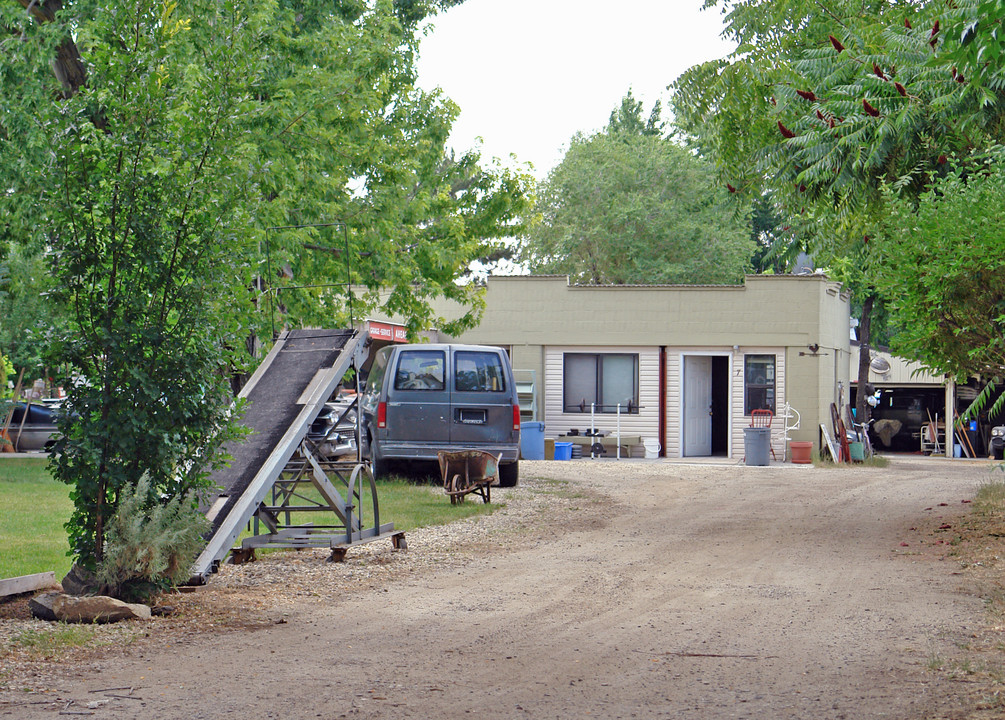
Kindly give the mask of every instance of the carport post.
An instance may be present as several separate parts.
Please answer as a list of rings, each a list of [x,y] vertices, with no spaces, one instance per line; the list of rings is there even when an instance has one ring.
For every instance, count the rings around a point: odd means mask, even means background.
[[[955,436],[954,428],[955,418],[955,385],[954,381],[951,377],[947,377],[945,387],[945,418],[946,434],[945,453],[947,458],[954,458]]]

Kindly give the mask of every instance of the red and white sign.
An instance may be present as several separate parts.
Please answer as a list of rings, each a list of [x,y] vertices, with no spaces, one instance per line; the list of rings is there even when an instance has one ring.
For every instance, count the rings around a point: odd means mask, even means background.
[[[368,320],[368,330],[371,337],[375,340],[381,340],[393,342],[404,343],[408,342],[406,327],[399,325]]]

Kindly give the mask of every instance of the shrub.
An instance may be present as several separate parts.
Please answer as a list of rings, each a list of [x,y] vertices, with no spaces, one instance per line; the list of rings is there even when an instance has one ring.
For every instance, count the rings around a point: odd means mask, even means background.
[[[205,517],[198,511],[193,492],[163,500],[152,496],[149,477],[145,472],[136,485],[123,490],[115,513],[108,527],[103,556],[96,573],[99,580],[107,584],[111,595],[130,601],[145,600],[189,578],[193,560],[204,542],[202,536],[209,526]]]

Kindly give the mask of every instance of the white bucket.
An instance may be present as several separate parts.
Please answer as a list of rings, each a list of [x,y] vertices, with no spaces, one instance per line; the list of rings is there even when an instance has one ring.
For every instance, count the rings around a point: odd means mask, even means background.
[[[658,440],[654,438],[643,438],[643,444],[645,451],[645,457],[650,459],[658,457],[660,449],[660,444]]]

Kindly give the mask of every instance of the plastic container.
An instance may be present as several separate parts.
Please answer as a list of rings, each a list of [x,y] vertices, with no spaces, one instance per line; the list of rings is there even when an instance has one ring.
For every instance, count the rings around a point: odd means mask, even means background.
[[[790,441],[791,461],[794,464],[812,464],[812,455],[813,443],[808,441]]]
[[[770,437],[771,429],[767,427],[743,427],[744,438],[745,466],[769,466],[770,449]]]
[[[521,458],[528,460],[542,460],[545,458],[544,447],[544,423],[540,422],[531,421],[521,423]]]
[[[660,445],[658,440],[654,438],[643,438],[643,444],[645,452],[645,458],[651,459],[659,457]]]
[[[857,462],[861,462],[864,461],[864,444],[858,441],[854,441],[849,443],[850,460]]]
[[[574,443],[555,441],[554,459],[564,461],[571,460],[573,444]]]

